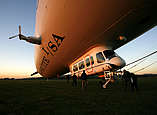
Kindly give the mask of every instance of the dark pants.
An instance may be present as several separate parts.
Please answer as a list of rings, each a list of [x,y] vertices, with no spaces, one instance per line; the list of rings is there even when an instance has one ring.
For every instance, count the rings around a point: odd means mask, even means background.
[[[136,90],[137,92],[138,88],[137,81],[133,81],[135,82],[131,83],[131,89],[132,91]]]
[[[127,90],[130,84],[129,80],[125,80],[124,86],[125,84],[124,88],[125,92]]]
[[[75,80],[74,79],[72,84],[74,88],[75,87],[77,86],[77,81]]]

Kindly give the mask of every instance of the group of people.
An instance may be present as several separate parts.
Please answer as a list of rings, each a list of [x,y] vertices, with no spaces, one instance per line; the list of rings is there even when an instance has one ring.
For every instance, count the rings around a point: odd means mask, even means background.
[[[137,91],[138,90],[137,77],[134,73],[130,73],[129,71],[124,70],[123,72],[123,76],[122,77],[124,81],[124,88],[125,92],[128,88],[132,87],[131,88],[132,91],[136,90]],[[87,75],[85,72],[85,70],[83,70],[83,73],[81,75],[81,85],[83,89],[87,87],[88,84]],[[73,83],[72,81],[72,86],[75,87],[77,87],[78,83],[77,85],[77,80],[78,78],[75,73],[74,73],[72,77]],[[105,87],[105,89],[108,82],[106,82],[106,85],[104,85],[104,83],[102,83],[103,85],[102,86],[106,86]],[[107,80],[110,81],[111,81],[111,79]],[[68,80],[69,82],[69,78],[68,76]]]
[[[81,79],[82,81],[81,82],[82,88],[86,88],[88,84],[87,77],[87,73],[86,75],[85,70],[83,70],[83,73],[81,75]],[[77,77],[75,73],[74,74],[72,77],[73,80],[72,85],[73,87],[77,87]]]
[[[123,72],[123,76],[121,73],[122,77],[121,75],[123,82],[124,80],[123,85],[125,91],[129,89],[131,89],[131,91],[135,91],[136,90],[137,91],[138,90],[138,86],[137,77],[134,73],[130,73],[129,71],[124,70]],[[99,81],[99,87],[104,88],[102,89],[106,88],[109,83],[113,83],[117,78],[115,77],[118,77],[114,74],[111,75],[111,74],[104,73],[104,77],[103,81]]]
[[[132,91],[136,90],[137,92],[138,88],[137,77],[134,73],[130,73],[129,71],[124,70],[123,73],[124,87],[125,92],[131,85],[131,91]]]

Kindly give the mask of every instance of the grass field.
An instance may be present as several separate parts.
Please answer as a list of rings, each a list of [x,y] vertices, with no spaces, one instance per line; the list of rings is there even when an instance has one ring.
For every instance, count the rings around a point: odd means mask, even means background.
[[[82,90],[80,85],[81,85],[79,80],[79,87],[73,88],[71,84],[71,80],[69,84],[64,80],[51,80],[47,81],[41,80],[0,80],[0,115],[89,115],[87,114],[93,115],[97,114],[98,115],[102,115],[106,114],[111,115],[148,115],[146,114],[153,115],[157,115],[157,77],[152,78],[139,78],[139,92],[124,91],[122,85],[123,83],[120,81],[115,82],[115,83],[106,89],[102,89],[98,87],[98,79],[92,79],[88,80],[89,82],[88,88],[86,90]]]

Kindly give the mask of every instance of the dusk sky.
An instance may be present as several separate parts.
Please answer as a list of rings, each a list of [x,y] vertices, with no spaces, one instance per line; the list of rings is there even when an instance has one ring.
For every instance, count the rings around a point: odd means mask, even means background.
[[[11,40],[7,39],[11,36],[18,34],[18,26],[21,25],[22,29],[22,34],[26,35],[27,36],[33,36],[35,31],[35,23],[36,9],[37,3],[36,5],[37,0],[1,0],[0,3],[0,77],[4,77],[8,75],[13,77],[18,76],[24,75],[26,76],[30,76],[30,74],[36,71],[35,65],[34,62],[34,45],[24,42],[26,41],[21,41],[17,38]],[[124,60],[125,58],[126,63],[129,63],[152,52],[157,50],[157,27],[154,27],[154,28],[132,41],[116,50],[116,54],[117,52]],[[156,61],[157,61],[157,54],[154,54],[154,55],[148,58],[143,62],[134,68],[129,71],[135,72],[137,70],[149,65],[150,64]],[[138,74],[145,73],[157,73],[157,63],[156,63],[151,66],[139,72],[137,72]],[[132,66],[134,65],[132,65],[126,68],[126,69]]]

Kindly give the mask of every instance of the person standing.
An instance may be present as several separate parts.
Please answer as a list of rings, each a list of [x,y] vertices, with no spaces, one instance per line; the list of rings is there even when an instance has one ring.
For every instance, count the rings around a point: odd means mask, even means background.
[[[84,69],[82,75],[81,73],[82,84],[82,88],[86,88],[88,84],[86,72],[85,74],[85,70]]]
[[[73,87],[77,87],[77,77],[75,73],[74,74],[72,77],[73,81],[72,85]]]
[[[125,91],[129,88],[127,87],[130,86],[131,79],[130,78],[130,72],[125,70],[123,72],[124,85],[124,89]]]
[[[68,85],[69,83],[70,76],[68,75],[66,76],[67,82]]]
[[[135,91],[134,90],[138,91],[138,89],[137,76],[133,73],[131,73],[131,91]]]

